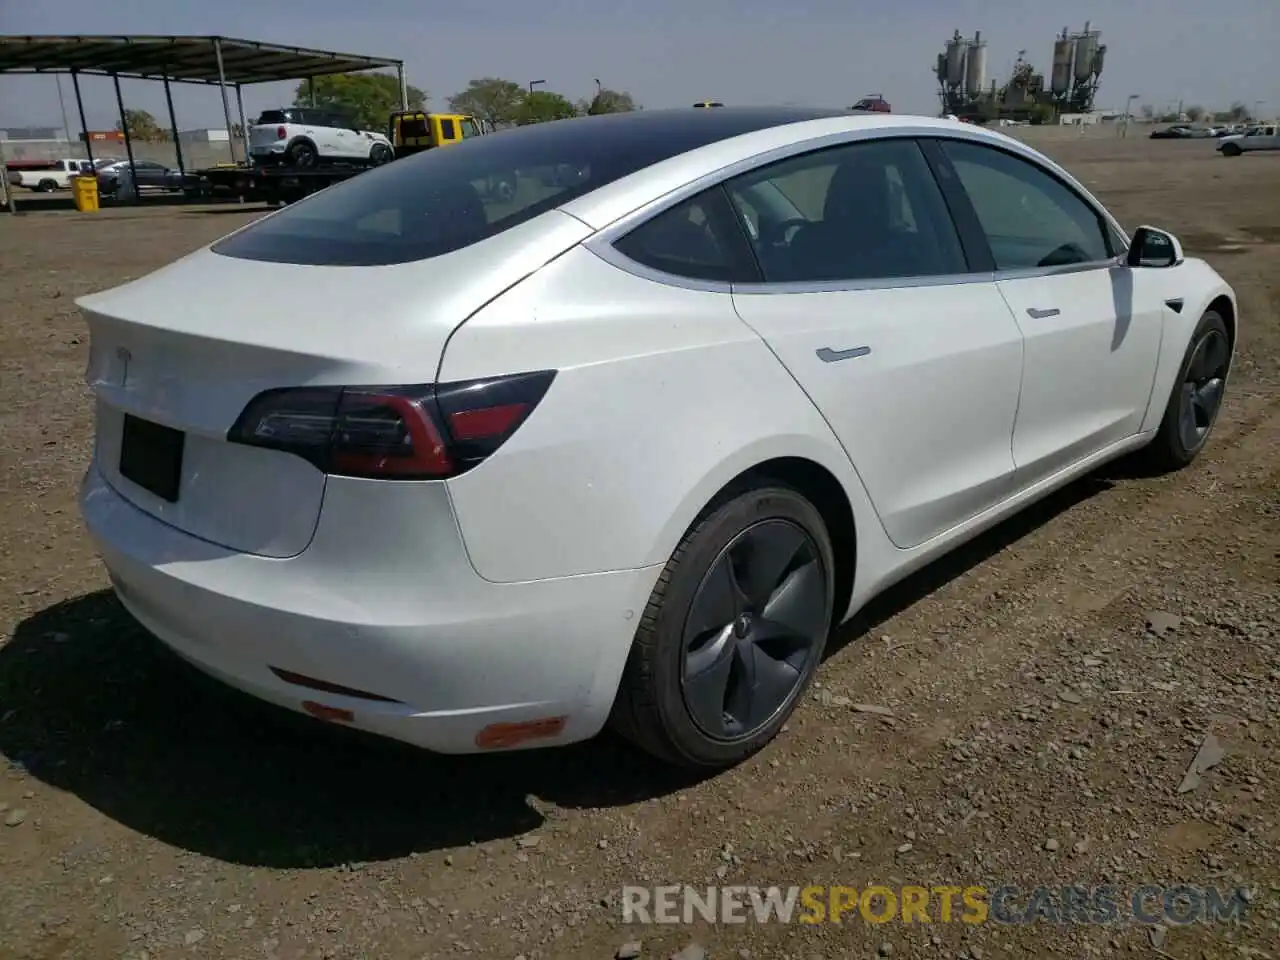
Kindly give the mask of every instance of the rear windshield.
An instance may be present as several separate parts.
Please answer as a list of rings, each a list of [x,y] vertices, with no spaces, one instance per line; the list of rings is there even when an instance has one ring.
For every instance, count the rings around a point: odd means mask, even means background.
[[[291,111],[279,110],[267,110],[262,113],[257,120],[256,123],[260,125],[286,123],[291,121]]]
[[[301,264],[345,266],[387,265],[426,259],[456,251],[518,225],[586,193],[657,162],[725,138],[782,123],[814,118],[775,110],[718,111],[715,119],[701,111],[648,111],[556,121],[466,139],[394,161],[327,188],[213,245],[214,253],[242,259]]]

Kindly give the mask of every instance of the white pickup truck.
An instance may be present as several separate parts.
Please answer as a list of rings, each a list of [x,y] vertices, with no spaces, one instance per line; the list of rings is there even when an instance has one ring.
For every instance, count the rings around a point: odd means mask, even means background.
[[[59,159],[38,169],[21,169],[9,171],[8,178],[11,185],[24,187],[37,192],[49,192],[70,187],[70,178],[85,173],[92,173],[93,167],[87,160],[73,159]]]
[[[1238,156],[1245,151],[1280,150],[1280,130],[1275,123],[1251,127],[1246,133],[1228,136],[1220,139],[1216,149],[1225,156]]]

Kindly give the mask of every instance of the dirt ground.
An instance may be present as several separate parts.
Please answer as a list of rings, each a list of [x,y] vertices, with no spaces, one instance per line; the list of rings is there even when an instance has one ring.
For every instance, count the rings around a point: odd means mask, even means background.
[[[1145,479],[1119,465],[1078,483],[893,590],[841,631],[814,691],[777,743],[737,770],[695,784],[654,765],[608,735],[578,748],[510,756],[439,758],[331,729],[228,692],[167,656],[115,603],[77,516],[73,495],[91,452],[91,402],[81,381],[88,339],[72,299],[153,269],[257,215],[242,206],[0,217],[0,959],[374,958],[607,958],[633,940],[644,958],[665,958],[695,943],[711,958],[1000,957],[1280,958],[1280,179],[1280,155],[1220,159],[1206,143],[1081,140],[1048,145],[1132,227],[1146,222],[1171,229],[1236,286],[1243,320],[1228,404],[1203,457],[1180,475]],[[1243,921],[1176,926],[962,923],[868,923],[851,913],[842,924],[622,925],[618,899],[622,885],[692,884],[1037,886],[1191,884],[1249,891]],[[1207,731],[1227,750],[1195,790],[1176,791]],[[253,309],[263,290],[227,309]]]

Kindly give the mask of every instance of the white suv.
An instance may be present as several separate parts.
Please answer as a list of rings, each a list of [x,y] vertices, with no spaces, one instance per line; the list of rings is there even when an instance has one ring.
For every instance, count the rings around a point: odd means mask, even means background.
[[[377,165],[394,159],[394,150],[386,134],[357,129],[351,120],[332,110],[304,107],[290,107],[264,111],[249,130],[251,155],[254,162],[261,165],[285,163],[301,167],[313,166],[322,161],[362,161]]]

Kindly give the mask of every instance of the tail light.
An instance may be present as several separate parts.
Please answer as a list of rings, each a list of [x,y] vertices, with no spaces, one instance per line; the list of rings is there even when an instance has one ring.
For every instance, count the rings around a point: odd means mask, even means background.
[[[230,442],[284,451],[300,456],[327,474],[365,478],[410,480],[441,479],[461,474],[490,456],[519,428],[546,393],[556,372],[542,371],[497,378],[431,385],[401,386],[347,386],[288,388],[265,391],[250,401],[227,436]]]
[[[283,140],[287,138],[287,129],[283,126],[278,126],[276,132],[276,140]]]

